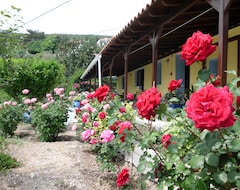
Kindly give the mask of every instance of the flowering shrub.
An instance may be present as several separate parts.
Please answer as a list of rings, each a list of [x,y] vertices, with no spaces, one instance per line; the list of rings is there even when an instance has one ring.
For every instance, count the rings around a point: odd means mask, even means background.
[[[130,138],[132,130],[132,124],[135,118],[136,112],[133,108],[133,103],[129,100],[123,103],[118,96],[116,96],[109,91],[109,88],[106,84],[96,89],[96,91],[89,93],[89,92],[85,94],[85,98],[83,98],[81,102],[82,106],[81,111],[78,115],[79,124],[73,126],[77,133],[81,138],[82,141],[92,144],[92,148],[97,154],[97,161],[101,166],[102,170],[106,169],[116,171],[116,167],[117,163],[116,160],[121,158],[124,151],[132,150],[131,140],[129,143],[128,137]],[[129,95],[129,98],[132,99],[132,96]]]
[[[6,101],[2,104],[0,104],[0,135],[7,136],[12,136],[17,128],[17,126],[22,120],[22,115],[23,113],[19,104],[16,103],[18,102]]]
[[[106,86],[101,87],[94,92],[88,94],[86,99],[82,101],[83,107],[79,116],[81,122],[78,124],[77,129],[80,133],[83,141],[91,143],[96,148],[97,156],[97,162],[101,164],[103,169],[115,169],[113,163],[121,151],[133,151],[137,144],[143,152],[139,160],[139,164],[137,167],[138,172],[142,174],[141,184],[147,179],[153,179],[160,190],[165,188],[174,189],[198,189],[202,190],[215,189],[227,189],[240,188],[240,129],[239,114],[240,116],[239,99],[240,93],[237,84],[240,80],[235,71],[226,71],[230,74],[234,74],[234,79],[226,86],[220,87],[220,76],[212,76],[209,70],[204,69],[198,72],[198,79],[194,90],[187,101],[183,109],[167,109],[166,103],[166,99],[161,99],[161,92],[154,87],[147,90],[138,96],[136,104],[138,115],[144,119],[148,119],[147,130],[143,132],[139,129],[134,119],[136,115],[131,102],[121,102],[119,98],[115,96],[114,99],[109,93],[109,88]],[[190,65],[197,61],[202,61],[216,49],[212,44],[212,37],[198,31],[191,36],[184,45],[181,54],[182,58],[186,61],[186,65]],[[131,176],[126,167],[118,173],[117,186],[124,189],[129,187]],[[166,118],[166,125],[158,131],[152,125],[157,115],[161,118]],[[169,93],[175,93],[181,84],[182,79],[170,81],[168,88]],[[133,99],[128,94],[129,99]]]
[[[171,80],[168,85],[168,91],[164,96],[162,100],[164,103],[169,104],[169,106],[173,105],[178,104],[180,108],[185,102],[184,96],[179,90],[179,89],[181,86],[183,80],[181,79],[177,79],[179,80]]]
[[[240,170],[239,166],[240,162],[240,133],[239,110],[236,106],[235,101],[237,96],[239,96],[239,90],[236,83],[240,80],[234,71],[227,72],[236,76],[227,86],[219,87],[219,76],[215,77],[211,76],[210,72],[200,71],[196,87],[196,91],[192,93],[184,108],[180,110],[170,111],[161,109],[161,103],[155,108],[155,112],[165,115],[169,118],[167,125],[158,132],[153,131],[143,135],[139,142],[140,146],[144,152],[140,159],[140,163],[137,170],[142,173],[146,168],[146,164],[150,170],[145,176],[146,179],[153,178],[157,178],[158,189],[162,189],[165,187],[183,189],[231,189],[240,187]],[[216,48],[211,45],[211,37],[198,32],[194,34],[192,38],[189,38],[183,48],[182,56],[185,60],[187,65],[189,65],[196,61],[200,61],[206,58]],[[148,154],[146,149],[152,149],[156,154]],[[197,49],[190,47],[190,44],[197,45]],[[208,77],[200,75],[208,73]],[[200,80],[205,78],[206,80]]]
[[[55,88],[54,90],[55,96],[50,95],[52,94],[47,94],[46,97],[47,101],[44,103],[40,102],[36,103],[36,104],[32,110],[31,115],[32,121],[32,125],[35,129],[41,141],[55,141],[59,133],[65,129],[64,121],[65,123],[67,119],[67,109],[69,105],[68,100],[65,98],[64,93],[64,89],[62,88]]]

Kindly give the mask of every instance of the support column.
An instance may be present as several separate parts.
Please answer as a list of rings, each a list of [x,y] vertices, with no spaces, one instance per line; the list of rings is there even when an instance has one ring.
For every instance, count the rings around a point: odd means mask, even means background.
[[[152,46],[152,86],[155,86],[156,88],[157,74],[157,68],[158,52],[158,42],[162,31],[162,27],[160,26],[155,32],[154,30],[153,36],[149,38],[149,40]]]
[[[219,15],[219,26],[218,52],[218,75],[222,76],[221,77],[221,85],[224,86],[226,85],[226,74],[225,70],[227,70],[227,63],[228,43],[228,38],[229,18],[229,8],[233,0],[208,0],[209,3],[212,7],[218,11]]]
[[[101,57],[103,56],[99,55],[98,58],[98,75],[99,83],[99,87],[102,86],[102,81],[101,68]]]
[[[124,54],[124,62],[125,60],[124,67],[124,100],[128,99],[127,98],[126,95],[127,97],[128,88],[128,84],[127,86],[128,82],[128,61],[130,52],[130,48],[129,48],[125,50],[123,54]]]
[[[112,70],[114,62],[114,58],[113,58],[110,65],[109,73],[110,77],[110,82],[109,80],[110,84],[110,88],[109,86],[110,90],[112,90]]]

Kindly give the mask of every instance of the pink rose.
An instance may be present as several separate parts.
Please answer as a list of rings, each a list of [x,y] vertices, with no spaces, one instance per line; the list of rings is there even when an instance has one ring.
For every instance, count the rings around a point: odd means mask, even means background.
[[[38,101],[37,100],[36,98],[32,98],[30,101],[32,102],[30,103],[34,103]]]
[[[52,94],[48,93],[47,95],[46,93],[46,98],[51,98],[52,96]]]
[[[114,138],[115,137],[113,131],[109,130],[106,130],[102,131],[102,132],[100,136],[102,138],[102,142],[104,143],[112,141]]]
[[[103,104],[103,108],[106,112],[106,110],[110,109],[110,105],[109,104],[105,104],[104,106]]]
[[[31,99],[25,99],[24,102],[24,104],[30,104],[31,103]]]
[[[29,91],[28,89],[24,89],[23,91],[22,89],[22,93],[26,95],[27,93],[28,95]]]
[[[206,129],[210,131],[220,128],[224,128],[232,126],[236,120],[233,114],[234,109],[232,105],[233,101],[233,95],[229,90],[227,86],[220,88],[214,87],[211,83],[202,88],[192,94],[189,101],[187,101],[186,106],[187,117],[191,118],[195,124],[195,127],[201,129],[201,130]]]
[[[99,125],[100,124],[96,121],[94,121],[93,124],[94,127],[98,127]]]
[[[186,65],[190,65],[197,61],[202,61],[216,50],[216,46],[211,44],[213,39],[209,34],[204,34],[200,31],[196,31],[198,32],[194,32],[192,36],[188,38],[186,42],[182,47],[181,58],[186,61]]]
[[[81,133],[81,139],[84,141],[88,140],[90,137],[91,136],[94,134],[94,131],[89,129],[86,129],[85,131]]]
[[[70,91],[69,94],[70,96],[74,96],[76,93],[76,91]]]
[[[77,125],[75,123],[73,126],[72,124],[71,130],[74,131],[77,129]]]
[[[10,105],[15,106],[17,105],[17,102],[11,102],[13,103]]]
[[[82,115],[82,117],[88,118],[90,115],[88,112],[84,112]]]
[[[43,109],[44,109],[48,108],[49,103],[44,103],[46,104],[42,104],[41,107]]]

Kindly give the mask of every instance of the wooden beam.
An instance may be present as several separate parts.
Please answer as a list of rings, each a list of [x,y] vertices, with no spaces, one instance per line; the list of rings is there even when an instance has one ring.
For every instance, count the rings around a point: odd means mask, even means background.
[[[221,85],[224,86],[226,85],[227,81],[227,75],[225,71],[226,69],[227,71],[227,60],[228,42],[228,38],[229,18],[229,10],[230,4],[234,1],[232,0],[208,0],[208,3],[219,12],[219,26],[218,46],[218,75],[222,76],[221,77]]]
[[[127,86],[128,80],[128,61],[130,53],[130,48],[127,48],[123,53],[125,63],[124,66],[124,100],[125,100],[127,99],[128,85]]]
[[[158,46],[159,38],[160,38],[163,27],[161,26],[155,31],[154,31],[153,35],[149,40],[152,46],[152,86],[155,86],[156,88],[157,74],[157,67],[158,51]]]

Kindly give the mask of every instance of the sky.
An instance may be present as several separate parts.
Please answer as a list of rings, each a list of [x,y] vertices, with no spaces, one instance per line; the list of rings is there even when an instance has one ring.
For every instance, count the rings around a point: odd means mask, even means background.
[[[139,12],[149,4],[151,3],[151,0],[0,0],[0,11],[5,10],[10,10],[12,5],[22,10],[18,13],[22,18],[22,20],[25,24],[19,32],[27,33],[27,29],[42,32],[46,34],[82,34],[105,35],[115,36],[132,20],[137,16]]]

